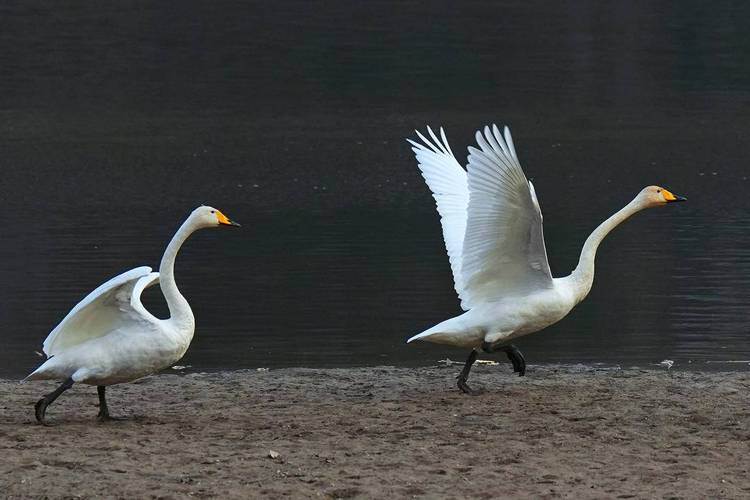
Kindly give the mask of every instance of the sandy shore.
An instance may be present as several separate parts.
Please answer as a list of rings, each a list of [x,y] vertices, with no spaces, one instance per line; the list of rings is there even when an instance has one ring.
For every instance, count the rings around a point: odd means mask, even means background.
[[[424,368],[298,369],[153,376],[136,383],[110,388],[109,401],[112,413],[129,417],[128,421],[96,423],[96,389],[77,385],[48,410],[51,428],[34,424],[33,403],[56,384],[0,381],[0,492],[7,497],[183,497],[464,498],[518,497],[525,498],[699,498],[704,497],[737,498],[750,496],[750,373],[703,373],[531,366],[525,379],[513,376],[505,365],[475,367],[470,383],[485,390],[479,397],[459,394],[453,382],[459,366]]]

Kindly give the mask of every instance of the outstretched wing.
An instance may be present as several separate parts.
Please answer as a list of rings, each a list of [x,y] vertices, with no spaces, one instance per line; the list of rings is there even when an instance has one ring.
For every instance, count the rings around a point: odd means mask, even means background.
[[[77,304],[43,342],[43,351],[49,357],[59,353],[66,349],[91,339],[103,336],[128,322],[137,321],[151,321],[156,319],[144,308],[140,301],[141,292],[158,281],[158,273],[152,273],[150,267],[145,266],[130,270],[111,279],[98,287]]]
[[[477,130],[476,137],[479,148],[469,147],[468,174],[469,197],[467,228],[463,245],[461,270],[464,287],[463,293],[469,306],[503,297],[551,287],[553,283],[545,249],[542,226],[542,217],[533,186],[526,178],[517,158],[509,128],[505,127],[503,136],[494,124],[492,128],[486,126],[483,133]]]
[[[455,288],[462,302],[462,306],[465,310],[463,291],[464,285],[461,271],[464,236],[466,230],[467,208],[469,201],[469,191],[466,172],[457,161],[449,146],[444,130],[440,128],[440,140],[429,126],[427,131],[432,138],[432,142],[418,131],[416,132],[423,144],[407,139],[415,153],[419,168],[436,202],[438,211],[441,217],[441,222],[445,244],[454,278]]]

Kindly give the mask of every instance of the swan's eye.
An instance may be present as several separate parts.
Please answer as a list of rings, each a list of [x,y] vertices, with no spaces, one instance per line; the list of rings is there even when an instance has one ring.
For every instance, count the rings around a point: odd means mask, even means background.
[[[211,210],[211,213],[214,214],[215,214],[215,210]]]
[[[657,189],[656,192],[659,193],[661,192],[661,189]]]

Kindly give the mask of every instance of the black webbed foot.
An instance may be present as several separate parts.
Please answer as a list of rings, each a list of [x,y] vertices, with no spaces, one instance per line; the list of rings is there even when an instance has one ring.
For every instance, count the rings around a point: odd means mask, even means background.
[[[50,404],[46,397],[42,397],[35,405],[35,416],[38,423],[45,426],[51,425],[46,421],[45,417],[47,406]]]
[[[480,391],[477,391],[468,386],[467,382],[470,371],[473,364],[476,360],[478,354],[476,350],[472,350],[472,351],[467,359],[463,368],[459,375],[457,377],[457,386],[463,393],[471,395],[476,395],[480,394]]]
[[[458,379],[457,386],[463,393],[474,396],[478,395],[482,393],[482,391],[473,389],[468,385],[466,379],[460,375],[456,378]]]
[[[483,342],[481,347],[484,352],[491,353],[500,351],[505,352],[508,358],[511,362],[513,366],[513,371],[521,376],[525,376],[526,367],[525,358],[519,349],[514,344],[506,345],[493,345],[487,342]]]
[[[97,386],[97,390],[99,398],[99,407],[100,409],[96,419],[100,422],[119,421],[127,420],[127,417],[114,417],[109,414],[108,406],[106,400],[106,386]]]
[[[525,359],[523,355],[519,349],[515,346],[511,344],[504,349],[505,352],[512,364],[514,372],[518,373],[519,376],[525,376],[526,366]]]
[[[119,417],[112,416],[107,413],[108,414],[104,414],[103,415],[101,411],[97,416],[97,420],[100,422],[122,421],[128,420],[128,418],[127,417],[117,416]]]
[[[55,401],[63,392],[72,387],[74,383],[72,379],[68,378],[56,389],[39,400],[35,405],[35,417],[39,424],[49,426],[45,418],[46,411],[47,407]]]

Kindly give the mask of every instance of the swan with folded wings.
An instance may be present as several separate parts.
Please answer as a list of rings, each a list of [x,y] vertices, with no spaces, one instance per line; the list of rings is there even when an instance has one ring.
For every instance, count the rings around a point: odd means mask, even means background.
[[[178,230],[164,252],[158,272],[152,272],[150,267],[139,267],[114,277],[97,288],[76,305],[44,341],[43,349],[48,358],[43,364],[28,376],[26,380],[54,379],[64,381],[57,389],[39,400],[35,407],[35,415],[40,424],[46,424],[45,415],[47,407],[76,382],[97,386],[99,399],[99,420],[111,420],[105,396],[106,386],[134,380],[170,366],[179,360],[186,352],[194,334],[195,321],[191,308],[178,289],[174,276],[174,264],[177,253],[184,241],[195,231],[203,228],[224,226],[239,226],[214,207],[202,206],[194,210]],[[167,303],[170,315],[169,319],[158,319],[146,310],[141,301],[142,292],[158,282]]]
[[[565,317],[589,292],[593,284],[595,255],[600,242],[612,229],[640,210],[686,200],[659,186],[647,186],[628,204],[597,227],[585,241],[577,267],[569,276],[553,279],[548,263],[542,229],[542,215],[533,184],[526,178],[520,165],[509,129],[505,127],[503,133],[494,125],[476,133],[478,148],[469,147],[468,165],[465,171],[453,155],[442,127],[439,138],[428,126],[429,139],[417,131],[420,142],[409,140],[424,178],[436,201],[456,290],[465,313],[442,322],[406,341],[418,340],[473,349],[458,377],[458,387],[465,393],[474,393],[467,383],[470,370],[479,352],[505,352],[520,376],[525,375],[525,358],[511,340],[543,329]]]

